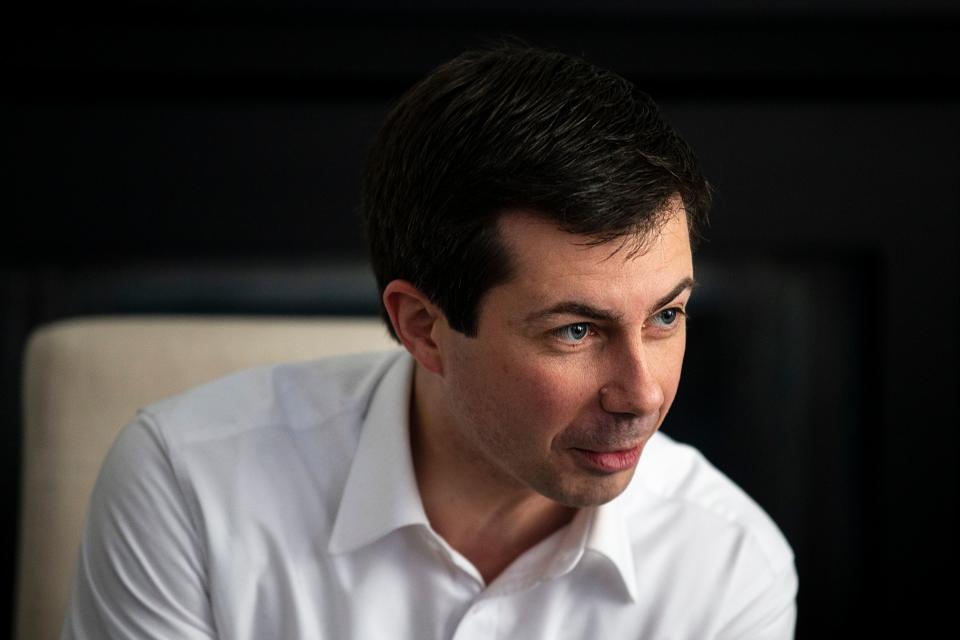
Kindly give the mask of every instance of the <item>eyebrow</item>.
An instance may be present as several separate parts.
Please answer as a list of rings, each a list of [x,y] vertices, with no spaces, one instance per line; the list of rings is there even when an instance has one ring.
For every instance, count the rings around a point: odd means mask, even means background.
[[[617,321],[622,318],[622,314],[599,308],[584,303],[573,301],[562,301],[546,309],[536,311],[532,313],[525,318],[525,323],[532,323],[551,316],[568,314],[601,321]]]
[[[525,318],[525,323],[532,323],[551,316],[569,314],[595,320],[613,322],[621,320],[624,314],[600,308],[579,301],[562,301],[550,307],[533,312]],[[682,280],[667,294],[659,299],[648,311],[650,313],[667,304],[687,289],[693,289],[697,283],[688,276]]]
[[[682,280],[667,294],[658,300],[649,311],[651,313],[667,304],[686,290],[695,288],[698,284],[691,277],[687,277]]]

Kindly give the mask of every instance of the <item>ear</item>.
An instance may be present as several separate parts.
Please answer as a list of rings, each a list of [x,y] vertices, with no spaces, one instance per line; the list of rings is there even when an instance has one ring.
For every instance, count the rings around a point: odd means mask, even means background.
[[[408,281],[402,280],[393,280],[385,286],[382,300],[396,334],[403,345],[421,366],[434,373],[441,374],[443,369],[438,345],[435,338],[435,332],[446,321],[442,311],[430,301],[428,297]]]

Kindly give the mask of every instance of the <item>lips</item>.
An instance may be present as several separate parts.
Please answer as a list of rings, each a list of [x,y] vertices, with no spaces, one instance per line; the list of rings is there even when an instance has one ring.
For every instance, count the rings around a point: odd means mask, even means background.
[[[572,449],[576,454],[589,468],[602,473],[618,473],[632,468],[637,464],[642,448],[641,444],[631,448],[608,451],[600,451],[576,448]]]

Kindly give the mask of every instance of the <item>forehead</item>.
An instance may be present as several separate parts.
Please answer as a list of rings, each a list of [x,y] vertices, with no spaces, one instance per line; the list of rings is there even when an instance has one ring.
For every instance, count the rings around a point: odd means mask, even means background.
[[[498,232],[510,259],[511,276],[508,281],[490,290],[481,315],[502,313],[517,317],[537,308],[561,302],[576,302],[603,308],[627,317],[637,315],[676,286],[679,281],[693,276],[692,260],[685,214],[681,205],[646,237],[626,237],[599,243],[589,237],[568,233],[559,229],[555,222],[528,212],[514,211],[503,214],[498,224]]]
[[[554,221],[530,212],[514,211],[503,213],[498,222],[498,234],[508,253],[515,278],[533,278],[569,275],[571,271],[613,271],[639,266],[657,270],[669,267],[683,267],[692,263],[686,215],[681,204],[665,215],[663,222],[644,235],[625,235],[602,243],[588,236],[569,233],[560,229]]]

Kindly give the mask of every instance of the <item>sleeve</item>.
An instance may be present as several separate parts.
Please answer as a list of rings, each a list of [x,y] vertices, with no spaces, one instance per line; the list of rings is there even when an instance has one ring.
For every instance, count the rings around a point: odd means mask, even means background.
[[[773,571],[767,566],[760,568],[758,563],[746,571],[740,573],[740,586],[728,601],[728,610],[733,613],[717,635],[717,640],[790,640],[794,638],[797,612],[796,599],[798,588],[798,579],[791,553],[786,561]]]
[[[207,581],[203,548],[195,519],[191,515],[158,430],[146,416],[142,416],[123,431],[109,452],[93,492],[61,640],[164,639],[206,640],[216,638]]]

